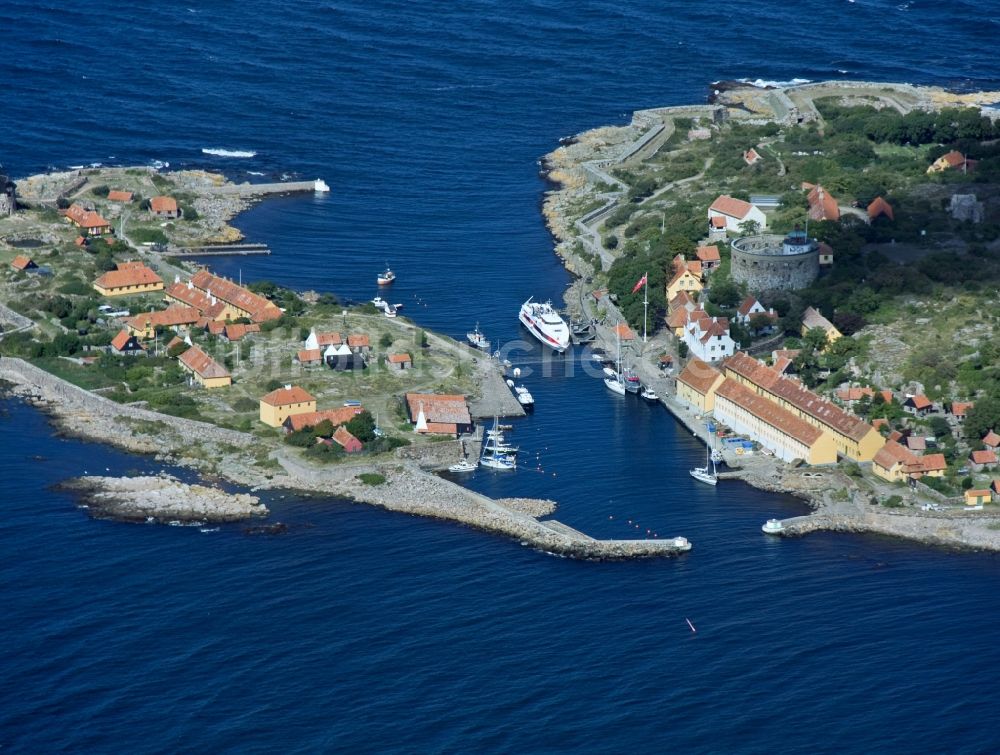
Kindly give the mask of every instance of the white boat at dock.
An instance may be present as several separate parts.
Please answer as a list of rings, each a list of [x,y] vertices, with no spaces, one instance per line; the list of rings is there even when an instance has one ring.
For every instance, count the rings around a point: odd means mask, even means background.
[[[659,396],[652,388],[644,386],[640,391],[640,397],[652,403],[659,402]]]
[[[617,358],[615,363],[616,369],[607,366],[603,368],[605,374],[604,383],[607,388],[616,394],[624,396],[626,392],[625,383],[621,374],[621,346],[620,335],[617,339]]]
[[[479,329],[479,323],[477,322],[474,330],[466,334],[466,337],[470,344],[476,348],[486,351],[490,351],[490,343]]]
[[[711,459],[711,455],[706,445],[706,465],[703,467],[696,467],[690,470],[690,475],[694,478],[699,481],[713,486],[717,485],[718,479],[715,464]],[[709,471],[709,464],[711,464],[711,471]]]
[[[550,302],[542,303],[534,302],[530,298],[522,304],[519,314],[519,320],[535,338],[545,345],[559,353],[565,352],[570,343],[570,332],[565,320],[554,310]]]
[[[379,310],[384,312],[387,306],[389,306],[387,302],[378,295],[376,295],[370,302]]]
[[[513,381],[508,381],[519,403],[526,409],[534,409],[534,400],[532,395],[525,386],[521,385],[517,386],[513,385]]]
[[[613,392],[622,396],[626,395],[626,390],[623,382],[617,378],[604,378],[604,383],[607,388]]]
[[[503,470],[511,470],[516,469],[516,456],[517,448],[506,445],[503,429],[498,422],[498,418],[495,417],[493,427],[485,432],[479,464],[488,468]]]
[[[395,305],[386,303],[383,309],[383,313],[385,317],[390,318],[395,318],[397,315],[397,308]]]
[[[377,275],[377,284],[380,286],[390,285],[396,279],[396,275],[387,265],[386,270]]]
[[[458,462],[449,466],[448,471],[454,473],[461,473],[473,471],[478,468],[478,462],[472,462],[465,458],[463,458]]]
[[[601,369],[606,377],[617,380],[618,376],[617,371],[613,368],[609,366],[605,366]]]

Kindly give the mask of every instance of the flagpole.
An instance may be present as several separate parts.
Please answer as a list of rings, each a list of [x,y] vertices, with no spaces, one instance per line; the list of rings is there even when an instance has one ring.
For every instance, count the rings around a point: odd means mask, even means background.
[[[647,322],[648,300],[648,272],[646,272],[643,277],[644,281],[644,331],[643,342],[647,343]]]

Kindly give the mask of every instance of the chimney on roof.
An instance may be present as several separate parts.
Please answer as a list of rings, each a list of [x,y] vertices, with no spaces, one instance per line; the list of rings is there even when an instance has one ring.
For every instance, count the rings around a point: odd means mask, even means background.
[[[216,298],[214,294],[211,294],[210,297],[211,304],[214,305],[217,303],[216,300]]]
[[[425,432],[427,429],[427,422],[423,407],[422,401],[419,405],[419,410],[417,419],[414,428],[414,432]]]
[[[174,280],[175,284],[180,282],[180,278],[179,274],[175,274],[175,276]]]
[[[291,390],[292,387],[291,384],[285,384],[284,387],[285,390]]]
[[[193,289],[193,281],[190,279],[189,278],[187,285],[187,286],[189,290]]]

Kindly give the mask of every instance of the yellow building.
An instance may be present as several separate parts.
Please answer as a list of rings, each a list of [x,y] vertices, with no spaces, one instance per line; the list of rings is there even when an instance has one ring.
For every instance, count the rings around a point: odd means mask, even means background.
[[[715,398],[715,391],[724,379],[721,372],[700,359],[694,357],[685,367],[677,379],[677,398],[701,413],[711,412],[714,406]]]
[[[666,299],[669,303],[682,291],[689,293],[697,293],[703,290],[703,285],[699,277],[686,268],[679,270],[669,282],[666,287]]]
[[[232,384],[231,374],[221,365],[216,362],[197,346],[193,346],[181,354],[178,361],[182,368],[190,374],[196,383],[207,389],[225,387]]]
[[[964,491],[964,496],[965,504],[971,506],[977,506],[991,502],[991,491],[988,489],[972,489]]]
[[[834,439],[838,454],[857,462],[870,462],[884,444],[884,440],[876,429],[856,416],[810,391],[797,381],[786,377],[743,352],[739,352],[724,362],[724,374],[796,415],[812,425],[830,433]]]
[[[163,290],[164,286],[162,280],[156,273],[141,262],[118,263],[116,270],[106,272],[93,282],[93,287],[100,295],[108,297],[137,294]]]
[[[714,417],[738,433],[746,435],[774,453],[776,457],[786,461],[800,459],[811,465],[835,464],[837,460],[837,447],[830,433],[812,425],[794,414],[732,379],[725,379],[715,391]]]
[[[280,427],[289,416],[317,412],[317,400],[303,389],[297,386],[286,385],[269,393],[260,399],[260,421],[272,427]]]
[[[843,337],[841,332],[817,310],[809,306],[803,314],[801,334],[804,337],[808,331],[817,328],[821,328],[826,332],[827,342],[828,345]]]

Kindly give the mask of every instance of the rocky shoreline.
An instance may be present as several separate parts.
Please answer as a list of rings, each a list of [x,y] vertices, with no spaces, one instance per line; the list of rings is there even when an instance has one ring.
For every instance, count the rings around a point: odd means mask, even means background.
[[[57,486],[77,493],[92,517],[130,522],[189,523],[216,523],[235,522],[268,515],[269,511],[256,496],[239,493],[229,493],[217,488],[187,484],[167,474],[154,476],[124,477],[86,476],[70,479]]]

